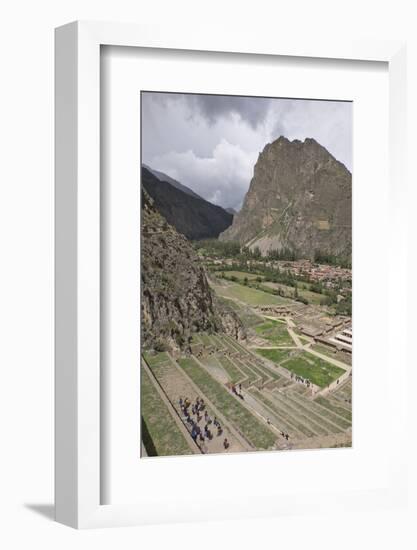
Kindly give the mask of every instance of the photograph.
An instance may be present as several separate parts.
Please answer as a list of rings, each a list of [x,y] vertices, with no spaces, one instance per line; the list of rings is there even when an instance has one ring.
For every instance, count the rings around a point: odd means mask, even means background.
[[[203,9],[188,0],[140,2],[21,0],[2,4],[2,151],[2,294],[1,391],[2,497],[0,547],[4,549],[81,550],[182,550],[190,543],[202,550],[251,550],[276,543],[288,550],[354,550],[370,540],[377,550],[417,550],[417,447],[416,350],[417,295],[412,288],[417,267],[417,191],[414,155],[417,150],[417,43],[415,2],[352,3],[336,10],[328,0],[288,2],[215,0]]]
[[[140,92],[140,153],[139,172],[141,211],[140,234],[141,335],[140,380],[140,458],[184,455],[347,448],[352,447],[352,192],[353,102],[346,100],[241,96],[149,90]]]

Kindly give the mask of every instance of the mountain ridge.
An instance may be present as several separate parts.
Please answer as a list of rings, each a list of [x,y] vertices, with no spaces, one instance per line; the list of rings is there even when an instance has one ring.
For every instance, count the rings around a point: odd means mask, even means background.
[[[200,240],[210,238],[217,238],[221,232],[227,229],[231,224],[233,220],[233,216],[227,212],[222,207],[212,204],[204,199],[195,197],[178,189],[168,182],[160,180],[155,176],[147,168],[142,167],[141,174],[142,184],[154,202],[156,208],[167,221],[181,233],[191,240]]]
[[[155,169],[144,163],[141,165],[155,176],[155,177],[161,181],[164,181],[171,184],[172,186],[189,195],[199,199],[206,200],[191,189],[163,172]]]

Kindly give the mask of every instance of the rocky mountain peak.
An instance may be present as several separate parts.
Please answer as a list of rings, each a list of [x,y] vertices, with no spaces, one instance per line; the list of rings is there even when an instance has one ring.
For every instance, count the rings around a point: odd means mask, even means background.
[[[265,255],[268,251],[288,249],[292,250],[302,257],[311,258],[317,252],[350,258],[351,250],[351,174],[343,164],[335,159],[322,145],[312,138],[291,141],[282,135],[273,142],[265,146],[256,163],[252,180],[241,210],[234,218],[232,226],[220,235],[220,240],[234,240],[252,249],[258,247]]]

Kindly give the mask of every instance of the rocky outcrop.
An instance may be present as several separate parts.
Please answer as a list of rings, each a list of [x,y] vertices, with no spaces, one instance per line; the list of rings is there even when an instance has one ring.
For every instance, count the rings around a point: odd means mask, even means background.
[[[220,240],[234,240],[252,249],[258,247],[264,255],[272,250],[282,251],[289,250],[296,252],[301,257],[312,258],[317,252],[344,258],[351,258],[351,204],[352,198],[351,175],[345,166],[334,158],[326,149],[313,139],[308,138],[303,142],[298,140],[290,141],[283,136],[272,143],[267,145],[260,155],[254,169],[254,175],[240,212],[234,216],[233,225],[220,235]]]
[[[165,219],[181,233],[191,240],[200,240],[210,238],[217,238],[219,234],[231,225],[233,220],[233,216],[220,207],[210,203],[200,197],[191,195],[187,192],[175,187],[169,182],[160,180],[146,168],[142,166],[142,185],[154,201],[155,206]]]
[[[204,269],[190,242],[166,221],[155,208],[152,200],[146,191],[142,189],[141,284],[141,317],[142,345],[147,349],[181,349],[186,350],[189,346],[192,333],[202,331],[224,331],[235,337],[242,335],[241,322],[233,312],[217,303],[210,289]]]

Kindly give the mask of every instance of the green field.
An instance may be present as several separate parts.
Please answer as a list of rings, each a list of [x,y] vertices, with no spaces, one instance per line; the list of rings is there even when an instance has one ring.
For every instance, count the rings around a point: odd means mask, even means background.
[[[259,275],[253,273],[249,273],[240,271],[225,271],[224,273],[226,277],[230,277],[229,278],[233,276],[242,281],[243,281],[245,277],[250,281],[256,280],[258,277],[263,280],[263,277]]]
[[[236,384],[243,379],[245,375],[224,355],[219,355],[218,360],[220,364],[226,372],[232,384]]]
[[[255,349],[256,353],[277,364],[279,364],[288,358],[291,352],[291,350],[268,349],[259,348]]]
[[[241,271],[224,271],[225,277],[227,278],[236,277],[242,284],[245,278],[251,283],[257,280],[258,278],[263,280],[261,285],[273,290],[281,290],[286,298],[294,299],[294,287],[289,286],[282,283],[276,283],[268,281],[265,281],[265,276]],[[306,298],[309,303],[320,305],[321,300],[325,297],[323,294],[310,291],[310,284],[299,282],[298,285],[298,292],[299,296]]]
[[[274,445],[276,438],[271,430],[263,424],[254,416],[234,397],[225,389],[225,387],[215,380],[191,358],[178,359],[178,364],[201,390],[204,395],[219,409],[224,416],[232,422],[252,445],[257,449],[268,449]]]
[[[309,283],[298,283],[298,295],[308,300],[309,303],[319,305],[321,301],[325,296],[319,293],[313,292],[307,289],[304,289],[303,286],[307,286]],[[280,290],[284,293],[284,297],[293,298],[295,289],[292,287],[281,283],[267,282],[262,283],[271,289]]]
[[[281,322],[272,320],[269,320],[257,326],[254,329],[257,335],[275,345],[284,345],[293,346],[294,342],[288,332],[286,324]]]
[[[306,352],[304,352],[294,357],[290,358],[282,363],[283,367],[297,375],[309,380],[313,383],[321,387],[325,387],[342,375],[345,371],[343,369],[333,365],[324,360]]]
[[[216,293],[217,293],[225,298],[230,298],[238,300],[251,306],[274,305],[281,305],[289,303],[287,299],[258,290],[236,283],[232,283],[226,286],[216,286],[215,289]]]
[[[149,456],[186,455],[193,454],[185,438],[172,416],[165,403],[161,398],[149,377],[148,373],[142,367],[141,372],[141,398],[142,420],[142,440]]]
[[[351,424],[352,420],[352,412],[344,407],[338,404],[336,400],[332,400],[328,398],[326,398],[319,396],[314,400],[318,403],[323,407],[335,413],[349,421]]]

